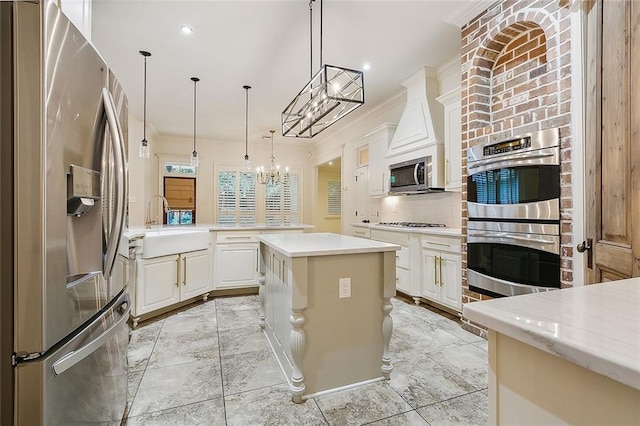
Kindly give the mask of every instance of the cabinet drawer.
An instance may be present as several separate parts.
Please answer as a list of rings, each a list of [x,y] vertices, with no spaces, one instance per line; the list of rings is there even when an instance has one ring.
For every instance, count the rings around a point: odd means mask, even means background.
[[[231,243],[239,243],[258,242],[256,237],[257,233],[254,231],[238,231],[236,232],[221,232],[216,235],[216,241],[218,244]]]
[[[404,232],[398,232],[382,230],[377,229],[373,229],[370,233],[370,238],[374,240],[391,243],[407,246],[409,243],[409,234]]]
[[[354,227],[353,234],[354,236],[359,237],[366,238],[370,238],[371,233],[369,228]]]
[[[459,254],[461,253],[461,242],[460,238],[443,236],[437,236],[430,235],[422,237],[422,248],[427,249],[441,251],[445,251],[454,253]]]

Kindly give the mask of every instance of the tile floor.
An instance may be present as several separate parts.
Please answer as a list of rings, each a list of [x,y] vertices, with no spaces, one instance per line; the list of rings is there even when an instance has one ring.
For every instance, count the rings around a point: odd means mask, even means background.
[[[312,398],[301,404],[291,403],[287,385],[266,340],[258,325],[260,307],[257,295],[214,299],[142,324],[132,332],[129,354],[129,410],[125,425],[362,425],[416,425],[487,424],[487,344],[485,340],[463,330],[452,316],[398,299],[393,299],[394,332],[391,343],[394,368],[389,381],[381,381],[348,390]]]

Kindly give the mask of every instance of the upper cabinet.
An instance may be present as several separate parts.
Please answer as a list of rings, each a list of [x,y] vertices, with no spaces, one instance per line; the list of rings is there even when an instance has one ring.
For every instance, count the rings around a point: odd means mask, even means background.
[[[388,161],[384,158],[397,126],[389,123],[385,123],[375,128],[365,135],[365,139],[368,141],[369,153],[369,166],[368,170],[369,176],[368,182],[369,186],[369,195],[374,196],[383,196],[387,194],[389,182],[389,174]]]
[[[460,191],[462,186],[461,139],[461,91],[459,86],[437,98],[438,101],[444,105],[444,152],[445,156],[444,175],[445,190],[450,191]]]

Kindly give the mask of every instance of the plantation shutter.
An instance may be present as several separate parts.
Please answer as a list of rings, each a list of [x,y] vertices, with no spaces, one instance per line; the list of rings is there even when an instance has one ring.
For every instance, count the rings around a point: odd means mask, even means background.
[[[328,215],[341,215],[341,181],[328,181],[328,189],[327,193],[328,201]]]
[[[222,170],[218,172],[218,194],[217,198],[218,202],[218,223],[225,224],[254,224],[256,221],[256,191],[255,174],[252,172],[241,172],[234,170]]]

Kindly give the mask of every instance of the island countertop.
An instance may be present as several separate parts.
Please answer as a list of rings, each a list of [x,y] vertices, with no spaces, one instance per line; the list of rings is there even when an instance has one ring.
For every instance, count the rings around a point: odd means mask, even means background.
[[[464,317],[505,335],[543,351],[557,356],[636,389],[640,389],[640,278],[630,279],[526,295],[509,297],[465,304],[463,308]]]
[[[288,257],[320,256],[346,254],[394,251],[401,249],[399,245],[370,240],[338,234],[326,233],[302,233],[300,234],[278,234],[258,235],[257,239],[271,247],[278,252]]]

